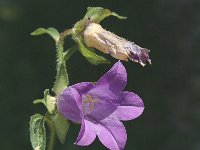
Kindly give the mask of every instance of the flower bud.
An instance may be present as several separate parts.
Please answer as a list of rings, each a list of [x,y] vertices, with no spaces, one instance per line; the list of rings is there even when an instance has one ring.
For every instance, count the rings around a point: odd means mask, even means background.
[[[48,112],[53,113],[55,111],[56,107],[56,98],[49,95],[47,95],[46,100],[46,106],[48,110]]]
[[[117,59],[128,61],[128,59],[132,60],[132,61],[140,63],[143,66],[147,65],[146,64],[146,62],[149,62],[151,65],[151,61],[149,58],[149,50],[145,48],[142,48],[134,43],[135,42],[131,42],[112,33],[102,28],[101,25],[94,23],[89,23],[86,27],[83,33],[84,39],[85,42],[88,47],[92,47],[97,49],[107,54],[109,54],[113,57]]]

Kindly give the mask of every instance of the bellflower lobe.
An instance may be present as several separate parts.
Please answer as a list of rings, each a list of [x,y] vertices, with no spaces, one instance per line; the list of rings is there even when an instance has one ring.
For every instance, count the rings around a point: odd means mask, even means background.
[[[58,97],[58,111],[66,118],[72,121],[76,122],[81,123],[81,128],[77,139],[75,144],[82,146],[90,145],[95,139],[97,135],[99,139],[104,146],[111,150],[123,150],[126,144],[127,136],[125,128],[121,121],[131,120],[136,118],[141,115],[144,109],[143,101],[139,96],[134,93],[126,91],[123,91],[126,85],[127,81],[127,76],[126,69],[120,61],[115,63],[113,67],[94,84],[90,82],[84,82],[73,85],[65,89]]]

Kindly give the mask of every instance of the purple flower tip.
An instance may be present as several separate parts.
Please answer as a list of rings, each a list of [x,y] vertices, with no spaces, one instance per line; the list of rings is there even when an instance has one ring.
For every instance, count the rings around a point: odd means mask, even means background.
[[[134,49],[133,47],[133,49],[129,51],[129,59],[131,60],[139,63],[143,66],[145,66],[147,62],[150,64],[151,64],[151,59],[150,61],[149,54],[150,50],[146,49],[147,48],[142,48],[135,44],[133,44]]]
[[[137,94],[127,91],[123,91],[127,82],[127,78],[126,69],[120,61],[115,63],[113,67],[94,84],[90,82],[84,82],[73,85],[65,89],[58,97],[58,111],[66,118],[72,121],[76,122],[81,123],[81,128],[77,139],[75,144],[83,146],[90,145],[94,141],[97,136],[101,142],[104,146],[111,150],[123,150],[126,144],[127,136],[125,128],[121,121],[131,120],[136,118],[141,115],[144,109],[144,105],[142,100]]]

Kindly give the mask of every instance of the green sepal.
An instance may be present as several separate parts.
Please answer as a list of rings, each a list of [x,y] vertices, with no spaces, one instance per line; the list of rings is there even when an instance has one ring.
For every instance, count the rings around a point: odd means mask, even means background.
[[[33,104],[43,103],[46,107],[45,99],[44,98],[42,99],[37,99],[33,101]]]
[[[57,42],[59,40],[60,36],[60,34],[57,29],[51,27],[46,29],[44,28],[39,28],[35,30],[35,31],[30,34],[34,36],[45,34],[51,35],[50,36]]]
[[[68,49],[63,53],[64,61],[70,60],[69,59],[76,51],[77,49],[78,51],[78,45],[77,44],[73,46]]]
[[[57,112],[53,117],[53,120],[56,131],[57,137],[58,135],[59,141],[63,144],[64,144],[66,137],[67,134],[69,129],[70,124],[69,121],[62,116]]]
[[[40,99],[37,99],[33,101],[33,104],[43,103],[46,107],[46,103],[47,95],[49,95],[49,89],[45,89],[44,94],[44,98]]]
[[[79,47],[79,49],[81,53],[90,63],[95,65],[102,64],[109,64],[110,62],[110,61],[103,57],[98,55],[95,53],[89,48],[83,44],[78,40],[77,40]]]
[[[57,74],[55,83],[53,89],[52,89],[57,95],[65,89],[68,85],[69,84],[67,71],[64,63],[62,63],[58,69],[58,74]]]
[[[107,17],[112,16],[114,16],[120,19],[125,19],[128,17],[121,16],[114,12],[111,12],[110,10],[102,8],[103,7],[88,7],[87,10],[87,12],[83,19],[82,19],[75,24],[73,30],[72,35],[73,39],[79,35],[80,35],[80,33],[84,31],[86,25],[90,22],[96,23],[100,23],[101,21]],[[78,37],[81,38],[82,40],[82,37]]]
[[[43,116],[39,114],[34,114],[36,115],[31,116],[30,125],[30,139],[32,146],[34,150],[45,150],[46,148],[46,134],[44,122],[44,116]]]
[[[92,22],[98,23],[100,22],[107,17],[112,16],[114,16],[120,19],[127,19],[127,17],[121,16],[114,12],[111,12],[110,10],[102,8],[103,7],[88,7],[87,10],[87,12],[84,18],[84,19],[88,19]]]
[[[51,96],[49,93],[49,89],[46,89],[44,92],[44,98],[42,99],[36,99],[34,102],[33,100],[33,104],[43,103],[47,109],[50,114],[51,114],[55,111],[56,107],[56,98]]]

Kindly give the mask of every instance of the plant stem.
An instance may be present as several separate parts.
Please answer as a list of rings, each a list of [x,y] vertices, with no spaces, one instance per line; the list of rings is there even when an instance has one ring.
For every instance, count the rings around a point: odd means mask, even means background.
[[[49,115],[48,114],[45,116],[45,120],[48,125],[50,129],[50,137],[48,145],[47,149],[48,147],[48,150],[53,150],[55,139],[55,128],[53,123]]]
[[[57,53],[58,61],[57,59],[58,63],[58,70],[60,65],[61,67],[61,64],[65,63],[64,60],[63,51],[64,47],[63,49],[64,41],[65,37],[71,34],[71,29],[68,29],[66,30],[60,34],[60,37],[57,43],[56,42],[57,48]]]
[[[57,74],[55,84],[53,88],[55,93],[58,94],[64,87],[68,85],[68,77],[65,63],[63,51],[64,47],[64,38],[70,34],[71,34],[71,29],[67,29],[69,30],[66,30],[60,34],[60,37],[56,44],[57,52]],[[45,120],[47,123],[50,129],[50,137],[48,145],[48,150],[53,150],[54,143],[55,139],[55,127],[53,122],[49,113],[48,112],[45,116]],[[61,86],[59,85],[62,84]]]
[[[67,87],[69,82],[68,80],[68,76],[66,67],[64,57],[64,51],[63,53],[64,45],[64,38],[70,34],[71,34],[71,29],[68,29],[61,33],[59,39],[56,43],[57,53],[57,71],[56,80],[53,88],[52,90],[56,93],[54,94],[59,94],[63,89]]]

